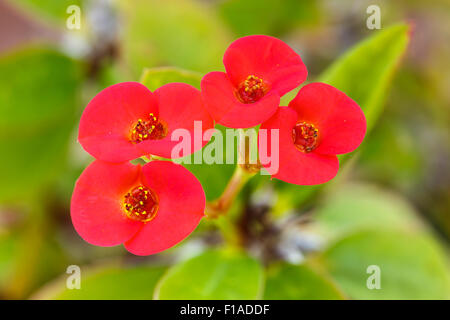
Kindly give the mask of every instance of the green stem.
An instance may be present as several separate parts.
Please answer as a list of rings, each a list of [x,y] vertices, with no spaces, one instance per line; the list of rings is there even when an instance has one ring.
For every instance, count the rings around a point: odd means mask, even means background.
[[[212,202],[207,203],[205,215],[209,218],[214,219],[218,217],[227,213],[236,197],[245,185],[255,173],[246,171],[238,164],[232,176],[222,194],[218,199]]]

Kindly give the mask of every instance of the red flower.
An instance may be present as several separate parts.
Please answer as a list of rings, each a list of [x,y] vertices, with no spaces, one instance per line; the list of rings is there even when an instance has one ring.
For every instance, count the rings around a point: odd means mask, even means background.
[[[205,203],[205,194],[199,181],[186,169],[180,165],[167,161],[153,161],[143,166],[135,166],[129,163],[115,164],[96,160],[84,171],[77,182],[72,196],[71,207],[71,216],[74,227],[80,236],[86,241],[92,244],[102,246],[113,246],[124,243],[126,249],[130,252],[137,255],[149,255],[168,249],[184,239],[194,230],[204,215]]]
[[[214,123],[204,107],[201,96],[200,91],[189,85],[180,83],[172,83],[161,87],[153,93],[140,83],[132,82],[127,82],[114,85],[103,90],[88,104],[81,118],[79,129],[79,141],[85,150],[97,159],[112,162],[128,161],[142,156],[151,154],[171,159],[171,150],[179,141],[171,141],[171,134],[176,129],[187,129],[193,138],[194,126],[194,121],[201,121],[202,132],[213,127]],[[194,139],[191,139],[191,153],[203,147],[194,145]],[[182,156],[189,155],[183,150]],[[204,141],[204,146],[208,142]]]
[[[325,183],[334,177],[337,173],[339,166],[337,155],[351,152],[359,146],[365,136],[366,128],[366,120],[361,108],[351,99],[342,92],[329,85],[321,83],[312,83],[303,87],[294,99],[290,102],[288,107],[280,107],[275,115],[261,125],[260,129],[266,129],[268,138],[271,134],[270,130],[279,129],[279,167],[277,173],[275,170],[269,171],[269,164],[261,162],[273,177],[287,182],[302,185],[311,185]],[[272,152],[273,147],[263,139],[259,143],[260,158],[265,157],[261,150],[261,143],[267,144],[268,156],[273,157]]]
[[[278,39],[262,35],[242,37],[232,43],[226,51],[223,60],[226,72],[210,72],[202,80],[201,87],[206,107],[216,122],[225,126],[235,128],[246,128],[255,126],[266,120],[275,113],[279,105],[280,97],[299,86],[307,77],[307,70],[299,55],[285,43]]]

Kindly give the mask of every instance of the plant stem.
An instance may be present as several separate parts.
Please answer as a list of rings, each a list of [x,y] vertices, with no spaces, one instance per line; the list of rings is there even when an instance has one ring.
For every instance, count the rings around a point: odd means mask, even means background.
[[[222,194],[218,199],[212,202],[207,203],[205,213],[208,218],[215,219],[222,215],[226,214],[230,208],[234,200],[239,193],[242,188],[255,173],[246,171],[238,164],[232,176]]]

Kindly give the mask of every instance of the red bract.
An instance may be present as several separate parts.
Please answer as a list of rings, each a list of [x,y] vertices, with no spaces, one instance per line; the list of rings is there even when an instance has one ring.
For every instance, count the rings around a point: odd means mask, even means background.
[[[334,177],[337,173],[339,166],[337,155],[351,152],[359,146],[365,136],[366,128],[366,120],[360,107],[351,99],[342,92],[331,86],[321,83],[312,83],[303,87],[295,98],[290,103],[288,107],[281,107],[273,117],[261,125],[260,130],[266,129],[269,138],[272,130],[279,129],[279,167],[277,172],[268,172],[275,178],[291,183],[302,185],[311,185],[325,183]],[[267,144],[268,155],[272,154],[273,145],[264,140],[258,142]],[[269,170],[269,165],[263,162],[263,166]],[[260,145],[260,158],[265,156],[261,153]]]
[[[92,244],[102,246],[114,246],[124,243],[126,249],[130,252],[137,255],[150,255],[172,247],[188,236],[196,227],[204,215],[205,203],[205,194],[199,181],[186,169],[180,165],[167,161],[153,161],[143,166],[135,166],[129,163],[115,164],[96,160],[83,172],[75,186],[71,203],[71,216],[74,227],[80,236],[86,241]]]
[[[210,72],[202,79],[201,88],[206,107],[216,122],[231,128],[246,128],[255,126],[266,120],[275,113],[279,105],[280,97],[300,85],[307,78],[307,70],[299,55],[285,43],[278,39],[269,36],[258,35],[241,38],[232,43],[226,51],[223,60],[226,72]]]
[[[132,82],[127,82],[114,85],[103,90],[88,104],[81,118],[79,129],[79,141],[85,150],[97,159],[112,162],[128,161],[142,156],[151,154],[171,159],[171,150],[179,141],[171,141],[171,133],[177,129],[186,129],[194,137],[194,121],[201,121],[202,133],[214,126],[214,122],[204,107],[200,91],[189,85],[180,83],[172,83],[161,87],[153,93],[140,83]],[[202,147],[193,144],[195,139],[191,139],[191,154]],[[186,151],[178,156],[187,156]],[[203,145],[208,142],[204,141]]]

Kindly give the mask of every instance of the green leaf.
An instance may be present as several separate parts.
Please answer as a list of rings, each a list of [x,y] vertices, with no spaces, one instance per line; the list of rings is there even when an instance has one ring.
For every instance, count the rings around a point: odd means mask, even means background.
[[[345,296],[331,279],[327,276],[318,272],[308,265],[298,265],[282,264],[271,267],[267,273],[265,294],[263,299],[272,300],[338,300],[345,299]]]
[[[66,289],[66,279],[71,275],[66,275],[63,281],[57,281],[36,294],[36,298],[43,299],[83,300],[93,300],[97,299],[106,300],[118,300],[122,299],[131,300],[147,300],[152,299],[154,288],[157,282],[163,274],[165,269],[164,267],[155,267],[143,266],[129,268],[111,267],[95,270],[85,271],[81,268],[81,289]]]
[[[230,299],[255,299],[260,298],[263,285],[263,270],[259,263],[255,260],[242,254],[214,251],[208,251],[208,252],[184,262],[171,268],[168,272],[161,280],[155,292],[155,297],[159,299],[173,299],[177,300],[188,299],[200,300],[207,299],[217,299],[221,300]]]
[[[450,283],[446,256],[438,244],[429,235],[410,233],[403,231],[393,231],[381,230],[379,231],[367,231],[355,233],[340,240],[326,250],[322,255],[319,260],[341,287],[351,298],[358,299],[448,299],[450,295]],[[380,270],[380,289],[368,289],[367,284],[368,278],[375,273],[367,268],[373,265],[378,266]]]
[[[139,74],[144,67],[150,67],[160,65],[171,65],[196,71],[205,72],[222,68],[221,58],[225,49],[230,41],[226,29],[215,15],[214,11],[207,4],[189,0],[178,0],[168,1],[146,0],[127,1],[123,0],[118,2],[125,18],[124,55],[135,73]]]
[[[166,84],[175,82],[179,82],[186,83],[200,89],[200,83],[202,78],[202,74],[195,72],[174,67],[161,67],[155,68],[145,69],[141,77],[141,83],[145,85],[149,89],[153,91]]]
[[[410,37],[410,25],[400,24],[388,28],[378,32],[373,36],[357,45],[340,58],[332,65],[319,77],[318,81],[324,82],[334,86],[345,93],[359,104],[363,110],[366,117],[369,131],[373,126],[381,113],[384,101],[386,97],[391,80],[407,48]]]
[[[321,234],[328,238],[332,238],[341,236],[346,233],[349,233],[369,228],[415,230],[423,230],[422,224],[418,218],[417,214],[410,204],[401,198],[393,194],[374,186],[361,184],[351,184],[343,186],[328,196],[324,204],[315,211],[315,221]]]

